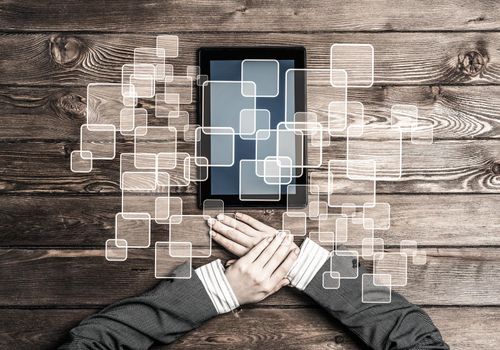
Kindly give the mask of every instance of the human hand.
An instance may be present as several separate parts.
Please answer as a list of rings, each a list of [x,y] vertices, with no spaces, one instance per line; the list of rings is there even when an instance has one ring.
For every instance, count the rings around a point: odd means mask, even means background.
[[[210,218],[208,223],[211,227],[211,235],[214,240],[230,252],[238,256],[243,256],[259,242],[268,237],[274,237],[278,231],[275,229],[255,219],[248,215],[240,213],[236,213],[235,218],[222,214],[217,215],[217,220]],[[298,248],[292,239],[291,248]]]
[[[299,248],[292,248],[293,236],[284,232],[280,232],[273,237],[268,237],[262,240],[246,254],[226,269],[225,275],[240,305],[258,302],[271,295],[290,283],[286,277],[288,273],[299,254]]]

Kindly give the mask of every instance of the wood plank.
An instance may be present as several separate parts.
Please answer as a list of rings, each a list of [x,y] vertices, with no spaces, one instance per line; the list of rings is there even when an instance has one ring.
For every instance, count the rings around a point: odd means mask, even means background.
[[[418,86],[412,87],[391,86],[366,89],[353,89],[349,91],[349,100],[364,102],[366,124],[390,123],[390,106],[401,103],[418,105],[419,117],[434,124],[434,139],[500,138],[500,86],[446,86],[438,87]],[[79,141],[80,125],[86,122],[86,89],[81,87],[52,87],[48,88],[32,87],[5,87],[0,92],[0,102],[3,106],[1,119],[0,139],[4,141],[62,139]],[[311,106],[317,105],[327,97],[319,90],[317,95],[309,95],[308,99]],[[154,102],[145,99],[141,103],[151,116],[154,116]],[[196,122],[195,104],[185,106],[192,124]],[[150,118],[151,125],[160,125],[166,121]]]
[[[220,316],[209,321],[196,330],[192,331],[169,346],[155,346],[154,349],[232,349],[239,348],[252,349],[273,348],[302,349],[327,349],[350,350],[363,348],[357,338],[345,330],[343,326],[319,309],[274,309],[245,309],[236,315],[232,313]],[[98,311],[97,309],[48,309],[36,310],[14,309],[3,309],[0,321],[0,347],[7,349],[14,348],[19,350],[30,349],[52,349],[63,342],[67,336],[67,332],[84,318]],[[500,314],[498,308],[480,308],[466,307],[434,308],[424,308],[439,329],[445,341],[454,349],[491,349],[491,345],[500,343],[500,336],[496,330],[500,328]]]
[[[0,305],[26,306],[33,305],[105,305],[122,298],[140,293],[158,282],[154,277],[154,249],[129,250],[128,260],[124,262],[106,262],[103,250],[19,249],[1,249],[0,254]],[[418,265],[408,264],[408,286],[398,289],[412,302],[422,305],[498,305],[498,291],[500,287],[500,248],[466,248],[460,249],[438,248],[426,248],[427,265]],[[265,301],[268,305],[308,305],[309,301],[290,288],[286,289]],[[211,253],[214,258],[227,258],[226,253],[214,248]],[[195,266],[206,263],[210,259],[194,259]],[[171,262],[166,268],[174,268],[178,262]]]
[[[49,6],[45,6],[34,0],[17,3],[10,1],[2,1],[0,8],[0,31],[93,31],[134,32],[235,31],[330,31],[409,30],[497,30],[500,20],[496,14],[500,12],[500,7],[495,3],[482,4],[474,2],[446,0],[433,7],[425,2],[413,2],[409,0],[392,3],[358,0],[349,2],[335,1],[325,3],[318,0],[304,2],[293,0],[285,3],[249,2],[242,3],[235,0],[226,0],[215,3],[206,0],[193,3],[178,1],[153,1],[131,4],[126,1],[118,1],[108,4],[104,13],[101,2],[95,0],[86,2],[84,7],[76,0],[66,1],[64,7],[56,11]]]
[[[179,58],[167,61],[175,66],[176,74],[185,74],[186,65],[195,65],[196,50],[202,46],[245,45],[304,45],[308,53],[308,68],[329,68],[330,46],[334,43],[363,43],[372,44],[375,50],[375,84],[381,85],[492,84],[498,84],[500,79],[500,33],[366,33],[347,34],[317,33],[312,34],[280,33],[247,33],[228,32],[216,34],[208,33],[184,34],[180,36]],[[53,34],[7,34],[0,36],[0,67],[4,67],[0,76],[0,84],[33,86],[40,85],[79,85],[84,86],[92,82],[118,82],[121,78],[121,65],[133,62],[133,48],[155,45],[155,35],[81,34],[55,33]],[[462,63],[475,56],[481,63],[477,72],[469,72]]]
[[[500,193],[500,140],[438,140],[431,145],[412,144],[406,140],[403,144],[403,171],[400,181],[377,181],[377,194],[395,193]],[[119,193],[119,158],[109,161],[95,161],[92,173],[79,174],[71,172],[69,158],[72,150],[79,149],[79,143],[65,142],[44,143],[39,141],[27,143],[0,143],[0,193]],[[326,160],[345,158],[346,141],[338,141],[323,150],[324,164],[322,170],[326,170]],[[182,166],[169,172],[173,186],[172,193],[194,193],[196,187],[192,184],[187,187],[176,187],[175,185],[184,182]],[[124,152],[133,152],[133,143],[117,143],[117,154]],[[179,141],[178,151],[191,153],[193,145]],[[376,148],[380,151],[385,149],[390,150],[391,145],[381,141]],[[372,153],[374,145],[371,141],[360,145]]]
[[[30,247],[34,246],[57,247],[102,247],[105,241],[114,235],[115,215],[121,209],[121,196],[3,196],[0,206],[0,241],[2,247]],[[399,245],[401,240],[414,239],[421,246],[469,246],[500,245],[500,237],[498,233],[500,226],[497,204],[500,199],[499,195],[380,195],[377,201],[389,203],[391,207],[391,228],[387,231],[377,230],[374,235],[383,239],[387,246]],[[275,228],[281,228],[282,210],[264,210],[247,209],[243,211]],[[182,196],[184,214],[200,214],[200,210],[196,209],[196,196]],[[152,235],[160,238],[166,228],[162,225],[152,224]],[[308,231],[317,231],[317,221],[309,220]],[[190,228],[186,226],[186,239],[194,239],[190,235]],[[233,212],[230,208],[225,212]]]

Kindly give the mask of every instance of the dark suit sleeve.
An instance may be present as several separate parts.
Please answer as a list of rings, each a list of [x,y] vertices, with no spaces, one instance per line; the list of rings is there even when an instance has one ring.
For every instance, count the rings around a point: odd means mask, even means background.
[[[70,331],[70,340],[59,348],[60,350],[77,349],[147,349],[155,342],[170,343],[186,333],[199,326],[205,321],[217,315],[216,311],[197,274],[192,271],[192,277],[188,279],[164,280],[145,294],[120,301],[87,318]],[[179,266],[177,271],[184,275],[183,269],[192,269],[187,264]]]
[[[426,313],[420,308],[410,303],[398,293],[392,292],[391,303],[362,303],[362,274],[367,272],[364,268],[360,267],[358,279],[342,279],[338,289],[325,289],[322,282],[323,272],[329,271],[331,261],[327,261],[317,273],[304,291],[330,314],[346,326],[364,342],[374,349],[403,349],[407,350],[450,349],[443,340],[440,333]],[[352,258],[335,256],[334,266],[339,271],[354,269]],[[387,289],[373,285],[365,286],[364,292],[373,295],[377,293],[388,293]]]

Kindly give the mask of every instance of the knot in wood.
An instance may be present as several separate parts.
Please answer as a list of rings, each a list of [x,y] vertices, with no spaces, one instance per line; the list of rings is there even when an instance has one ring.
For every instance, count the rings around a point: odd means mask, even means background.
[[[71,93],[67,93],[60,96],[55,102],[55,106],[57,110],[63,112],[61,113],[67,116],[74,117],[86,118],[86,105],[85,101],[83,97],[79,95]]]
[[[340,344],[344,343],[344,336],[338,335],[334,338],[335,343]]]
[[[479,74],[484,68],[485,64],[485,60],[482,54],[477,51],[470,51],[466,53],[459,55],[458,62],[458,67],[460,71],[464,74],[468,76],[475,76]]]
[[[496,175],[500,175],[500,161],[496,162],[492,165],[491,171]]]
[[[81,40],[77,38],[72,36],[56,35],[51,37],[49,47],[51,56],[54,62],[60,65],[65,66],[73,66],[79,63],[80,59],[82,56],[84,50],[84,44]]]

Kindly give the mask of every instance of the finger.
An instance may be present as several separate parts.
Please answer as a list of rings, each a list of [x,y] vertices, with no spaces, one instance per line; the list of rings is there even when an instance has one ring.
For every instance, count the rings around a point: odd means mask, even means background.
[[[213,240],[230,252],[240,257],[245,255],[248,251],[248,248],[245,247],[233,241],[228,239],[222,235],[212,230],[211,229],[210,234]]]
[[[248,225],[231,217],[227,215],[222,214],[218,214],[217,216],[217,220],[218,220],[227,226],[234,228],[252,237],[257,235],[259,233],[255,229]]]
[[[292,267],[294,263],[297,259],[300,252],[300,248],[296,248],[290,252],[286,258],[281,264],[273,273],[271,276],[271,281],[277,283],[286,276]]]
[[[248,248],[253,247],[254,243],[251,237],[240,231],[224,224],[223,223],[212,218],[208,219],[208,224],[211,225],[212,230],[224,236],[228,239],[233,241],[238,244]]]
[[[279,280],[278,282],[274,288],[271,291],[268,295],[268,296],[273,294],[280,290],[281,288],[290,284],[290,282],[287,278],[283,278],[280,282]]]
[[[264,266],[263,268],[268,275],[272,275],[275,271],[285,259],[293,248],[292,245],[293,239],[293,235],[287,234],[283,240],[281,244],[277,249],[273,255],[269,260]]]
[[[272,258],[276,251],[281,245],[286,235],[284,231],[279,231],[274,237],[269,245],[261,254],[256,261],[256,262],[262,269]]]
[[[239,260],[243,262],[248,264],[252,263],[257,260],[262,253],[270,243],[272,239],[272,237],[268,237],[268,238],[262,240],[253,248],[245,255]]]
[[[262,232],[275,232],[277,231],[273,228],[267,225],[248,215],[238,212],[235,215],[236,219],[237,219],[249,225],[255,229]]]
[[[233,264],[238,260],[235,259],[230,259],[232,260],[228,260],[225,265],[227,267],[231,266]]]

